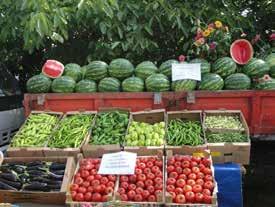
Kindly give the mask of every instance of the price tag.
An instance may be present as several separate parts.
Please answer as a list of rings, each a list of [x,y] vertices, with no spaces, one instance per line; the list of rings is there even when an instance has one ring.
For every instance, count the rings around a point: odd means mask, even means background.
[[[172,64],[172,81],[187,79],[190,79],[200,81],[201,79],[201,64],[199,63],[195,63],[191,64],[187,63],[183,63],[179,64],[175,63],[176,64]]]
[[[123,151],[124,152],[112,153],[108,154],[104,154],[102,158],[98,174],[106,174],[123,175],[127,175],[134,174],[135,170],[137,154]]]

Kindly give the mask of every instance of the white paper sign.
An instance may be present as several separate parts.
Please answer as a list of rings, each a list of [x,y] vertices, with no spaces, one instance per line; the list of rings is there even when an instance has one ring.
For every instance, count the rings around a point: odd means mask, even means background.
[[[104,154],[102,158],[98,174],[106,174],[121,175],[125,175],[134,174],[135,172],[136,161],[137,155],[136,153],[132,153],[123,151],[124,152],[112,153],[108,154]]]
[[[200,81],[201,79],[201,64],[199,63],[191,63],[193,64],[187,63],[179,63],[181,64],[174,63],[176,64],[172,64],[172,81],[187,79],[190,79]]]

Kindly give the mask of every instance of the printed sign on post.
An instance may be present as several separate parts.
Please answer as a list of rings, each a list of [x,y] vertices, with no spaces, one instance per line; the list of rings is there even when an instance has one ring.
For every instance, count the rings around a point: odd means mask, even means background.
[[[137,154],[123,151],[124,152],[112,153],[108,154],[104,154],[102,158],[98,174],[108,174],[121,175],[125,175],[134,174],[135,170]]]
[[[172,81],[187,79],[190,79],[200,81],[201,79],[201,64],[199,63],[194,63],[190,64],[188,63],[179,63],[181,64],[174,63],[176,64],[172,64]]]

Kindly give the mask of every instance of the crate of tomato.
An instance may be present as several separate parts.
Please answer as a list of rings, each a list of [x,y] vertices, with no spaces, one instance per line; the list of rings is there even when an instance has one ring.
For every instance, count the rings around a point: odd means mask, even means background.
[[[201,206],[203,207],[208,206],[214,207],[218,206],[217,201],[217,184],[214,178],[214,171],[212,163],[211,157],[208,152],[200,153],[200,156],[194,156],[186,154],[181,154],[173,155],[172,151],[167,151],[167,163],[165,177],[166,182],[165,189],[165,200],[166,206]]]

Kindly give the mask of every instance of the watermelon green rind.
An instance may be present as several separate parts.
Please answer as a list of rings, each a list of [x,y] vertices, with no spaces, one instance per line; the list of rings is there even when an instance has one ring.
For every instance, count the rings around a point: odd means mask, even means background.
[[[84,80],[86,79],[79,81],[76,85],[75,90],[76,92],[81,93],[85,93],[96,92],[97,90],[97,86],[95,81],[89,80]]]
[[[204,74],[210,73],[211,68],[211,64],[206,60],[198,58],[191,60],[190,63],[201,63],[201,72],[202,76]]]
[[[110,76],[118,79],[122,80],[128,77],[132,76],[132,75],[134,71],[134,67],[132,63],[128,60],[123,58],[120,58],[112,60],[109,66],[108,71]]]
[[[107,77],[103,79],[99,82],[98,87],[98,91],[101,92],[119,92],[120,90],[120,81],[116,78],[111,77]]]
[[[126,79],[122,82],[122,91],[127,92],[142,92],[144,89],[144,83],[143,79],[142,79],[138,77],[130,77]]]
[[[92,62],[85,66],[84,65],[85,75],[85,79],[89,80],[98,81],[99,81],[104,78],[108,76],[108,64],[102,61],[92,61]]]
[[[273,80],[262,81],[264,82],[259,83],[256,85],[256,89],[263,90],[275,90],[275,79],[271,79]]]
[[[169,91],[170,89],[170,82],[167,76],[166,76],[162,74],[151,74],[145,81],[145,83],[147,91],[154,92],[160,92]]]
[[[275,78],[275,53],[272,53],[266,57],[265,60],[268,65],[269,65],[270,69],[269,73],[271,76],[271,77]]]
[[[224,58],[220,58],[214,62],[212,69],[212,72],[217,74],[224,78],[236,72],[237,66],[235,62],[229,57],[222,57]]]
[[[251,78],[260,78],[266,74],[270,73],[269,72],[269,66],[264,60],[255,58],[252,58],[243,68],[243,72]]]
[[[150,61],[145,61],[143,62],[142,62],[136,66],[135,73],[136,76],[144,80],[151,75],[157,73],[158,69],[154,63]]]
[[[52,91],[56,93],[70,93],[74,92],[75,87],[76,83],[73,78],[72,78],[68,76],[61,76],[61,77],[54,79],[51,86]]]
[[[73,63],[68,63],[70,64],[66,64],[64,68],[64,76],[69,76],[71,77],[77,82],[82,79],[81,67],[77,64]]]
[[[174,59],[169,59],[171,60],[168,60],[162,63],[159,68],[159,73],[163,74],[170,78],[171,78],[172,74],[172,64],[175,63],[179,63],[178,61]]]
[[[202,76],[202,80],[201,81],[198,85],[198,89],[201,90],[207,90],[211,91],[218,90],[222,90],[224,86],[224,81],[220,75],[212,73],[210,73]]]
[[[26,84],[27,90],[30,93],[46,93],[50,91],[51,85],[51,79],[42,74],[40,74],[32,77],[28,80]]]
[[[242,73],[236,73],[227,77],[224,82],[225,84],[225,89],[232,90],[243,90],[250,89],[251,87],[251,79],[246,75]]]
[[[197,84],[197,81],[189,79],[183,79],[185,80],[181,80],[173,81],[172,84],[172,90],[175,91],[190,91],[195,89]]]

